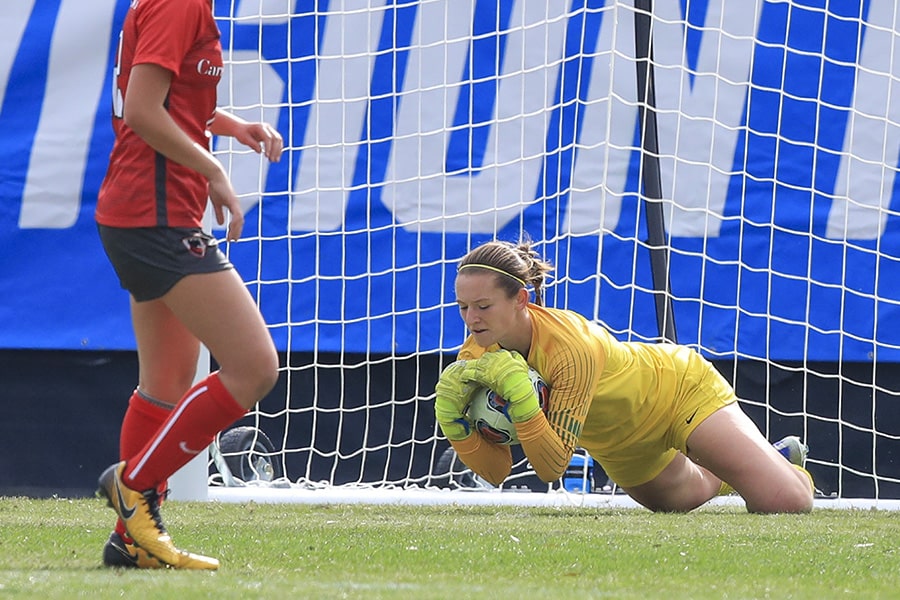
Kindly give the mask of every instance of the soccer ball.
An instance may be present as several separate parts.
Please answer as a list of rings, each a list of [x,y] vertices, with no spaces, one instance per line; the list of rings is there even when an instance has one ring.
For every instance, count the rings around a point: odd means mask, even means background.
[[[485,387],[481,387],[473,393],[469,404],[466,410],[466,416],[473,428],[477,431],[487,440],[493,443],[505,445],[515,445],[519,444],[514,424],[509,419],[505,411],[507,403],[500,395]],[[549,405],[549,397],[550,389],[536,370],[529,368],[529,375],[542,410],[546,413]]]

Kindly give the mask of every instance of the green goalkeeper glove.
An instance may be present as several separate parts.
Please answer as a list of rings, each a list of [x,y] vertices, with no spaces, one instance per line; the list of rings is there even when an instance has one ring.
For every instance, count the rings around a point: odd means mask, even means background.
[[[519,353],[505,350],[484,353],[478,360],[469,360],[463,371],[462,378],[463,382],[475,382],[487,387],[507,400],[507,415],[513,423],[524,422],[536,415],[541,410],[538,398],[529,374],[529,365]]]
[[[448,440],[457,441],[467,438],[472,431],[469,422],[465,417],[464,412],[470,400],[470,396],[475,389],[476,385],[462,381],[462,377],[467,361],[459,360],[447,366],[442,373],[436,385],[435,415],[437,421]]]

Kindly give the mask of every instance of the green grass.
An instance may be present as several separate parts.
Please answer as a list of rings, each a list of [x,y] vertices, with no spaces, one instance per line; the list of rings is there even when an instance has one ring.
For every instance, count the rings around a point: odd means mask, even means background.
[[[418,599],[515,598],[638,598],[644,600],[690,598],[893,598],[900,588],[900,515],[891,512],[819,510],[809,515],[752,516],[738,508],[707,508],[685,515],[654,514],[644,510],[567,508],[274,505],[168,502],[162,511],[178,546],[219,557],[223,564],[218,572],[108,570],[100,565],[100,551],[110,531],[113,513],[99,500],[0,498],[0,598],[217,598],[414,598]]]

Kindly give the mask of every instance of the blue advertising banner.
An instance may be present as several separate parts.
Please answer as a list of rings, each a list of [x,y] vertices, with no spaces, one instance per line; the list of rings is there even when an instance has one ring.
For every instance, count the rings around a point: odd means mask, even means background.
[[[228,167],[248,215],[244,241],[230,245],[229,254],[258,300],[280,350],[377,353],[452,352],[464,338],[452,291],[455,260],[484,239],[531,237],[558,269],[546,303],[571,308],[601,321],[622,337],[657,337],[641,188],[632,9],[612,0],[342,0],[214,0],[228,66],[220,91],[220,103],[239,115],[276,124],[287,142],[283,161],[273,165],[221,138],[214,148]],[[900,44],[892,0],[735,2],[666,0],[654,2],[654,53],[664,211],[671,255],[671,285],[679,342],[699,346],[707,355],[797,360],[900,361],[900,198],[897,177],[900,154],[900,62],[891,60]],[[111,145],[111,70],[127,0],[21,0],[0,5],[0,328],[0,348],[133,349],[127,301],[99,244],[92,213]]]

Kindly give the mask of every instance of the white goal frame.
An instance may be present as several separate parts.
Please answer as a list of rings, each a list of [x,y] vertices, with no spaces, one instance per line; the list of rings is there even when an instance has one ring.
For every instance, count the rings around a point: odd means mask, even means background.
[[[578,310],[622,339],[660,340],[654,303],[661,293],[672,308],[679,341],[702,351],[734,384],[744,406],[770,440],[797,433],[811,445],[809,467],[823,488],[822,506],[891,506],[900,495],[900,471],[889,458],[900,450],[899,334],[890,330],[900,306],[900,192],[900,12],[891,0],[869,0],[867,8],[802,6],[789,1],[703,2],[654,1],[651,18],[660,198],[648,197],[642,175],[633,3],[614,0],[514,0],[492,3],[473,0],[333,0],[318,14],[314,3],[287,0],[215,0],[227,63],[219,103],[243,117],[275,123],[286,139],[285,157],[275,166],[236,144],[215,140],[249,216],[244,239],[229,245],[229,254],[257,299],[283,357],[281,383],[241,425],[259,429],[274,445],[265,455],[285,477],[274,485],[223,486],[219,463],[210,465],[210,499],[296,499],[375,498],[475,498],[482,492],[436,490],[436,466],[447,447],[433,420],[433,384],[464,339],[451,288],[456,263],[465,251],[487,239],[529,236],[558,269],[546,292],[549,305]],[[660,291],[653,283],[649,256],[660,244],[648,239],[644,212],[649,200],[661,207],[670,288]],[[548,494],[509,494],[526,502],[557,502],[559,484]],[[618,502],[617,496],[591,493],[575,502]]]

